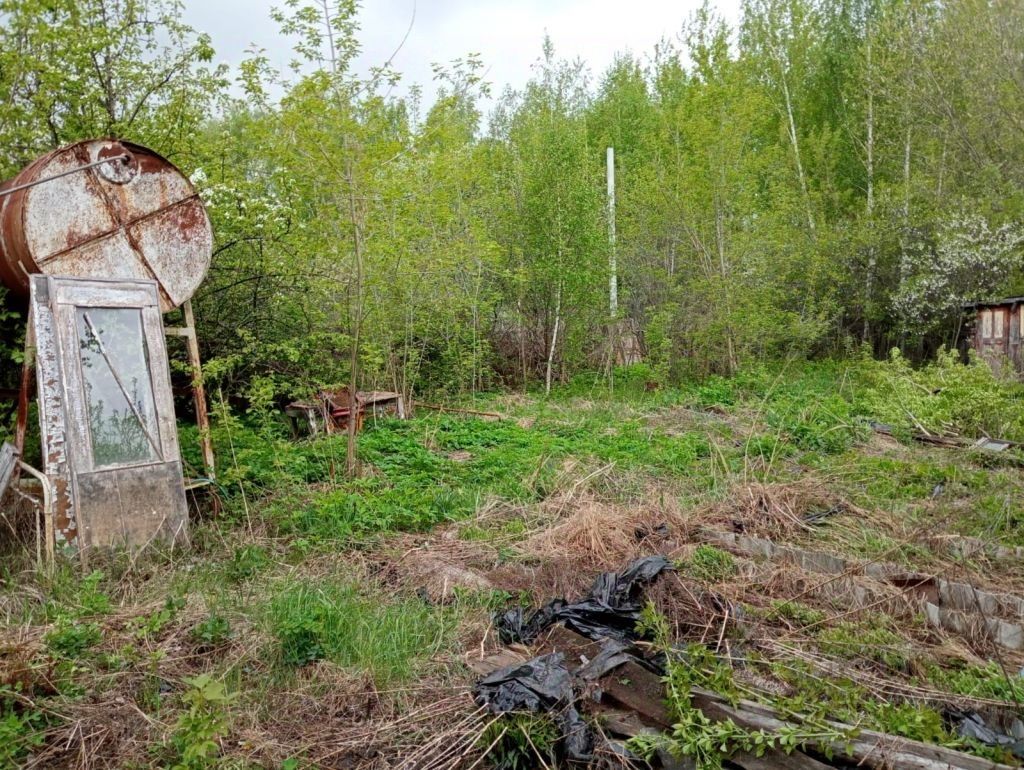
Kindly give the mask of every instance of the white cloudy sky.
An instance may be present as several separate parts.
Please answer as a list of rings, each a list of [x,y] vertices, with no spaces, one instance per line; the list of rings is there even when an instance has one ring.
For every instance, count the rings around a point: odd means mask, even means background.
[[[597,77],[619,51],[629,51],[641,55],[649,54],[660,39],[676,36],[691,13],[699,6],[701,0],[364,0],[361,15],[362,66],[383,63],[401,43],[415,12],[412,32],[393,63],[407,83],[421,83],[430,94],[431,62],[445,62],[472,52],[481,54],[496,94],[507,84],[519,88],[529,77],[531,64],[537,59],[544,33],[550,34],[559,57],[585,59]],[[211,34],[219,59],[236,66],[252,43],[266,49],[272,60],[282,66],[292,59],[289,46],[269,17],[270,7],[283,5],[283,0],[185,0],[186,19],[193,27]],[[718,0],[713,4],[727,20],[734,24],[739,14],[739,0]]]

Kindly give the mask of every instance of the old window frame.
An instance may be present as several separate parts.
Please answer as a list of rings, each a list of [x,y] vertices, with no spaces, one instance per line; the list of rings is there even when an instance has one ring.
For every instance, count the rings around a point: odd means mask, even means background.
[[[981,336],[984,341],[992,337],[992,310],[987,308],[981,311]]]
[[[37,380],[39,384],[39,412],[45,469],[56,491],[55,510],[57,542],[76,543],[79,547],[114,544],[141,545],[167,532],[176,538],[187,525],[184,485],[158,287],[154,280],[84,279],[36,275],[30,278],[30,320],[36,341]],[[97,462],[94,452],[78,325],[79,312],[102,308],[137,310],[141,329],[139,339],[155,416],[150,437],[154,444],[154,458],[108,463]],[[140,501],[138,491],[150,478],[156,486],[152,505]],[[113,500],[97,498],[96,488],[104,487]]]

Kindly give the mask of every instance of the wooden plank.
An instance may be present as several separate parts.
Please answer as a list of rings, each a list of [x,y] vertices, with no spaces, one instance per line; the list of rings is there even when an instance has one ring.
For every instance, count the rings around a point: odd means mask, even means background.
[[[482,658],[474,654],[466,656],[465,661],[468,668],[481,677],[486,676],[500,669],[524,663],[531,657],[529,655],[507,648]]]
[[[897,768],[901,770],[1012,770],[1008,766],[935,745],[868,730],[856,730],[851,725],[835,722],[827,723],[841,732],[853,732],[856,736],[848,742],[836,741],[811,742],[808,747],[821,752],[831,751],[834,756],[848,758],[860,765],[878,770]],[[625,663],[599,680],[602,704],[607,696],[614,704],[637,713],[642,722],[654,721],[670,726],[671,720],[662,696],[654,696],[655,692],[663,693],[660,677],[635,663]],[[782,719],[771,707],[751,701],[741,701],[735,708],[724,698],[715,693],[694,688],[691,692],[692,704],[715,722],[731,719],[738,725],[754,730],[763,729],[774,733],[785,727],[792,727],[795,723]],[[582,665],[599,653],[600,645],[560,626],[555,626],[545,637],[543,644],[545,651],[559,650],[565,652],[567,661],[577,661]],[[769,763],[756,768],[783,767],[787,765]]]
[[[481,411],[469,409],[450,407],[419,402],[413,402],[413,410],[420,408],[443,413],[461,414],[479,417],[484,420],[490,420],[499,421],[509,419],[504,415],[493,412]]]
[[[4,442],[0,448],[0,498],[2,498],[8,487],[14,474],[18,459],[19,454],[16,448],[8,442]]]
[[[868,730],[856,730],[850,725],[828,721],[828,725],[840,731],[853,731],[856,736],[849,741],[820,741],[810,745],[823,752],[830,748],[834,756],[851,759],[861,766],[883,770],[898,768],[902,770],[1013,770],[1010,766],[935,745]],[[779,718],[777,712],[765,705],[749,701],[741,701],[736,708],[716,693],[695,689],[691,691],[692,704],[710,718],[719,721],[730,719],[739,726],[754,730],[762,729],[774,733],[785,727],[790,727],[793,723]]]
[[[150,288],[141,284],[154,282],[146,281],[120,281],[102,285],[93,285],[94,282],[81,282],[75,279],[57,279],[54,305],[67,305],[120,308],[135,308],[151,306],[157,307],[159,313],[159,301],[155,284]]]

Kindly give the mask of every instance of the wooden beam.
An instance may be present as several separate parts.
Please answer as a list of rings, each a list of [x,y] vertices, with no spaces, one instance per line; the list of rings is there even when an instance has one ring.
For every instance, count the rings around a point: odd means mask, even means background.
[[[207,475],[210,479],[215,479],[215,459],[210,431],[211,429],[203,380],[199,347],[195,331],[196,326],[191,300],[186,300],[183,306],[186,326],[188,332],[186,336],[188,356],[192,377],[192,384],[197,424],[199,428],[204,464]]]

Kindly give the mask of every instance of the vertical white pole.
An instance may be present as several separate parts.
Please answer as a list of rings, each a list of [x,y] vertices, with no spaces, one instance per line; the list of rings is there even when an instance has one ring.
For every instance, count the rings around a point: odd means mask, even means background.
[[[615,207],[615,155],[613,147],[608,147],[606,156],[607,176],[608,213],[609,257],[609,311],[612,318],[616,317],[618,304],[617,291],[617,265],[616,242]]]

